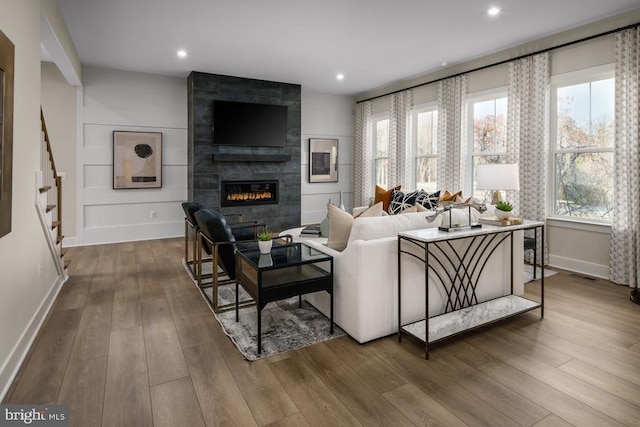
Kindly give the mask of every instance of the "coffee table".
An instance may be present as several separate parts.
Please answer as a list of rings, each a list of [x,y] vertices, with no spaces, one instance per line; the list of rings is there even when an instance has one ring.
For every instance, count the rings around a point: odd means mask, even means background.
[[[239,313],[238,296],[239,286],[242,286],[255,301],[257,309],[257,353],[261,354],[261,310],[270,302],[281,300],[295,296],[299,296],[299,306],[302,302],[302,295],[320,291],[327,291],[330,295],[330,333],[333,334],[334,325],[333,320],[333,257],[310,247],[302,243],[294,243],[285,245],[273,247],[270,254],[263,255],[257,250],[247,251],[237,250],[236,255],[236,321],[239,321]]]

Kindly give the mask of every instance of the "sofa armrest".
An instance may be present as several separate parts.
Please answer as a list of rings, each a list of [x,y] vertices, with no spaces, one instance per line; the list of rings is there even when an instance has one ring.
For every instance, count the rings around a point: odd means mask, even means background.
[[[326,244],[321,243],[317,241],[311,240],[305,240],[304,243],[305,244],[319,251],[331,256],[335,258],[340,256],[341,252],[328,247]]]

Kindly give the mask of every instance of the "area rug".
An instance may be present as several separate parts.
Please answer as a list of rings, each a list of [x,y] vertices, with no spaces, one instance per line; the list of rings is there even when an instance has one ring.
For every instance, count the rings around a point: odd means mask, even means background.
[[[285,300],[269,303],[262,311],[262,354],[257,354],[257,308],[253,305],[244,307],[239,310],[239,321],[235,322],[235,310],[216,313],[212,311],[215,317],[242,355],[248,360],[252,361],[304,347],[345,335],[345,332],[334,324],[334,333],[330,335],[330,324],[329,319],[304,300],[300,309],[298,305],[298,296]],[[220,304],[235,302],[235,285],[226,285],[219,287],[218,298]],[[250,299],[249,295],[239,286],[241,294],[238,296],[241,301]],[[195,278],[183,260],[183,265],[196,286]],[[211,263],[207,263],[203,269],[204,274],[211,273]],[[207,288],[208,296],[211,297],[211,288]]]
[[[527,283],[533,281],[533,266],[529,264],[524,264],[523,275],[524,279],[524,283]],[[544,270],[545,274],[545,278],[557,274],[557,272],[546,268]],[[542,275],[542,271],[541,268],[536,266],[536,280],[540,279]]]

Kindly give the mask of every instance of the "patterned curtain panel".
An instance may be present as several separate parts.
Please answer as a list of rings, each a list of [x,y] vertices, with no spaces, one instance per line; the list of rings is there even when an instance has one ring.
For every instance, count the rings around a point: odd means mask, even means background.
[[[467,107],[466,97],[467,91],[467,76],[463,75],[444,80],[439,83],[438,90],[438,157],[437,178],[438,188],[456,191],[463,189],[465,168],[466,148],[465,144]]]
[[[620,284],[627,284],[633,288],[638,288],[638,273],[640,269],[639,249],[640,237],[640,142],[639,137],[640,115],[640,29],[634,28],[616,33],[615,110],[614,187],[616,194],[611,231],[610,272],[610,281]]]
[[[363,206],[368,205],[370,197],[374,195],[373,166],[373,151],[372,106],[371,101],[367,101],[356,104],[355,120],[355,185],[354,206]]]
[[[413,181],[411,162],[412,162],[412,145],[410,136],[411,134],[409,127],[412,102],[412,92],[409,90],[391,95],[390,104],[389,140],[390,158],[389,185],[392,187],[397,185],[401,185],[407,189],[413,189],[415,185]]]
[[[523,218],[539,221],[546,221],[546,200],[548,152],[548,133],[550,76],[549,53],[544,53],[510,62],[509,67],[507,126],[507,162],[519,162],[520,188],[519,197],[515,198],[515,194],[507,195],[508,199],[513,201],[515,211]],[[538,240],[538,252],[542,249],[540,240]],[[527,256],[533,256],[527,252]]]

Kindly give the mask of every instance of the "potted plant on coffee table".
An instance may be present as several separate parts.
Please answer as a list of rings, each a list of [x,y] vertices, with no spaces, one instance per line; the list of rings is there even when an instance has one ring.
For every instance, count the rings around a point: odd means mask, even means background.
[[[512,213],[513,207],[511,204],[505,201],[499,201],[495,206],[495,216],[499,219],[506,219],[510,218]]]
[[[261,254],[269,254],[271,250],[273,242],[272,239],[272,234],[269,232],[265,230],[265,231],[258,234],[257,236],[259,249]]]

